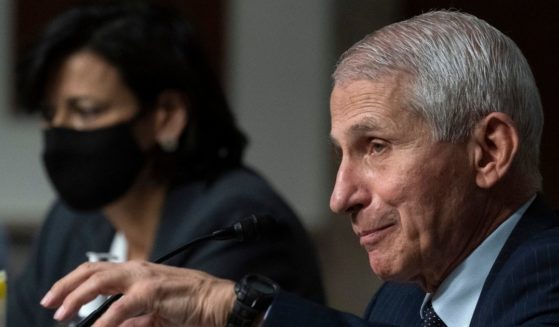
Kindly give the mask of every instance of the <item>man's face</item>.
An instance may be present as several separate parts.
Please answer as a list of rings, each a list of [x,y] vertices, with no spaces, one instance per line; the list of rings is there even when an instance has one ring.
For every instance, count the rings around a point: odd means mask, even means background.
[[[371,268],[381,279],[410,280],[418,281],[423,285],[440,282],[442,275],[447,273],[466,249],[465,245],[475,227],[472,221],[467,219],[475,187],[471,155],[467,144],[454,144],[434,141],[429,127],[424,120],[404,107],[402,88],[403,78],[386,78],[381,82],[357,81],[335,86],[331,96],[331,137],[341,156],[341,160],[330,202],[331,209],[338,213],[345,213],[351,216],[353,229],[368,254]]]

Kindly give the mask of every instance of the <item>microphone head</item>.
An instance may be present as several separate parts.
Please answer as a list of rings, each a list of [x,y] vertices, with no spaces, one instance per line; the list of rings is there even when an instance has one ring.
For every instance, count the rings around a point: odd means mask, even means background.
[[[279,225],[273,217],[269,215],[259,215],[253,214],[248,217],[238,222],[233,225],[235,232],[237,240],[242,241],[247,241],[258,240],[264,237],[269,237],[274,235],[279,227]]]

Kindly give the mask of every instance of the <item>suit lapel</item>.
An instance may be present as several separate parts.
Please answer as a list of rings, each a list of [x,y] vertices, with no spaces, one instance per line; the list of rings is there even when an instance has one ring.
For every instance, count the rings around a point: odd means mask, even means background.
[[[502,282],[509,272],[504,267],[510,260],[514,260],[513,255],[518,248],[530,239],[546,230],[559,226],[559,221],[553,211],[544,201],[542,196],[538,195],[532,204],[521,218],[509,237],[498,256],[485,282],[478,302],[475,309],[470,326],[487,326],[505,312],[499,312],[504,309],[496,306],[495,301],[498,296],[497,290],[501,289],[503,285],[496,285]],[[517,285],[509,285],[509,287],[513,287]],[[505,299],[498,299],[501,302]]]

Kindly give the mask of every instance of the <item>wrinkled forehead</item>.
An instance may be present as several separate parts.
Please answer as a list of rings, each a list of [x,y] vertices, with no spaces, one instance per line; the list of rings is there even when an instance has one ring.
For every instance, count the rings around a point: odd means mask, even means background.
[[[359,80],[338,84],[333,88],[330,100],[331,130],[330,135],[334,144],[341,142],[349,137],[357,135],[376,135],[393,136],[397,133],[409,133],[413,134],[421,129],[422,133],[429,129],[424,120],[415,110],[410,109],[405,94],[403,80],[396,78],[377,81]]]
[[[363,79],[337,82],[332,90],[330,98],[330,112],[332,123],[336,120],[346,118],[353,115],[356,111],[374,111],[374,109],[378,109],[386,111],[406,109],[405,93],[406,79],[397,76],[387,77],[377,81]]]

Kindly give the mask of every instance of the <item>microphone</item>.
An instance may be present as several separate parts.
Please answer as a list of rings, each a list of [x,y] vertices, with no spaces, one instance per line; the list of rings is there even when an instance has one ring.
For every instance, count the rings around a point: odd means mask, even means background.
[[[272,235],[279,226],[274,218],[269,215],[257,215],[253,214],[228,227],[217,230],[209,234],[199,237],[164,255],[155,260],[154,263],[163,263],[178,254],[200,243],[211,240],[235,240],[241,242],[252,241],[261,239],[265,236]],[[124,294],[116,294],[111,296],[98,308],[76,325],[76,327],[89,327],[116,301]]]
[[[241,220],[229,227],[212,232],[212,239],[217,240],[225,240],[234,239],[240,242],[258,240],[265,236],[271,236],[277,227],[277,223],[274,218],[269,215],[254,215],[254,214]]]

